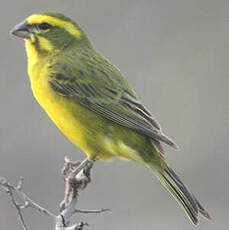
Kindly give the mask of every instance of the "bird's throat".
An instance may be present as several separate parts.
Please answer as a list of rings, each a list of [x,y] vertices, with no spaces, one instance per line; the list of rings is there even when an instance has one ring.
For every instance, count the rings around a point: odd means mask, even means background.
[[[29,76],[32,76],[33,75],[36,68],[35,69],[35,65],[37,65],[38,64],[40,60],[40,56],[36,48],[33,43],[29,40],[26,40],[25,45],[27,57],[28,63],[28,72]]]

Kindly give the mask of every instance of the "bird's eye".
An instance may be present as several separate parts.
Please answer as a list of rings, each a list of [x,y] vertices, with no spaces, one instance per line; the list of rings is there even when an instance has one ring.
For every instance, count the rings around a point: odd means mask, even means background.
[[[52,27],[51,26],[51,25],[47,23],[42,23],[38,25],[38,28],[41,30],[46,30]]]

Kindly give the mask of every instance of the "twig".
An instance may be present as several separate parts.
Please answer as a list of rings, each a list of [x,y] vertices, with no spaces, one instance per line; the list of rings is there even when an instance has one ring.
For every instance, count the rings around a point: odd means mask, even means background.
[[[87,213],[85,214],[92,213],[100,213],[108,211],[110,211],[110,209],[104,208],[105,209],[91,210],[84,210],[76,209],[75,208],[74,213]]]
[[[5,178],[0,178],[0,187],[6,191],[10,198],[18,213],[20,221],[24,230],[28,230],[23,217],[22,213],[22,209],[31,207],[53,218],[55,222],[55,230],[83,230],[84,226],[88,226],[88,223],[81,222],[78,224],[74,224],[70,226],[70,219],[73,214],[78,213],[100,213],[110,210],[108,209],[88,210],[84,210],[76,209],[76,205],[78,200],[79,195],[79,191],[84,190],[90,181],[91,181],[90,174],[93,163],[87,159],[81,162],[73,162],[65,157],[65,162],[64,166],[62,170],[62,175],[64,176],[65,186],[65,196],[63,200],[60,205],[60,214],[56,215],[36,203],[24,193],[22,189],[23,183],[23,178],[20,178],[18,185],[16,186],[11,185]],[[23,204],[18,204],[15,198],[15,195],[23,201]]]
[[[13,188],[10,184],[6,182],[6,179],[4,184],[6,191],[10,198],[18,213],[19,219],[21,223],[24,230],[28,230],[28,229],[24,220],[23,216],[21,212],[21,206],[19,203],[18,205],[14,197],[14,195],[12,189],[13,191],[12,187]],[[3,185],[2,183],[1,185]]]

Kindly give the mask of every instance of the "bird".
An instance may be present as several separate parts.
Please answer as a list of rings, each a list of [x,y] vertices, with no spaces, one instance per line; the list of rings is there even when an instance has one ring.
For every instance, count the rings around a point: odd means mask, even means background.
[[[63,14],[55,12],[45,12],[32,14],[12,29],[12,34],[20,38],[24,39],[28,63],[28,73],[33,94],[37,101],[60,130],[73,143],[86,153],[87,157],[90,161],[99,160],[107,160],[115,157],[134,161],[151,170],[161,183],[173,196],[182,207],[193,224],[198,224],[200,214],[206,218],[211,219],[208,213],[193,194],[179,178],[171,167],[166,163],[163,145],[164,143],[178,150],[178,145],[171,139],[164,134],[159,123],[151,113],[141,102],[137,95],[125,79],[120,70],[116,67],[94,48],[93,44],[78,23]]]

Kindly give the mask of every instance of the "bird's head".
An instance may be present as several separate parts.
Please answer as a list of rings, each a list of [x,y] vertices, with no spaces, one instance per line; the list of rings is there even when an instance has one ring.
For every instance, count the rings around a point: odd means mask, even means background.
[[[29,47],[34,49],[40,54],[54,53],[64,49],[70,45],[70,44],[74,44],[80,46],[90,46],[90,42],[85,34],[78,24],[69,18],[59,13],[42,13],[38,14],[34,14],[25,19],[26,20],[13,28],[12,34],[18,37],[25,39],[26,43]]]

